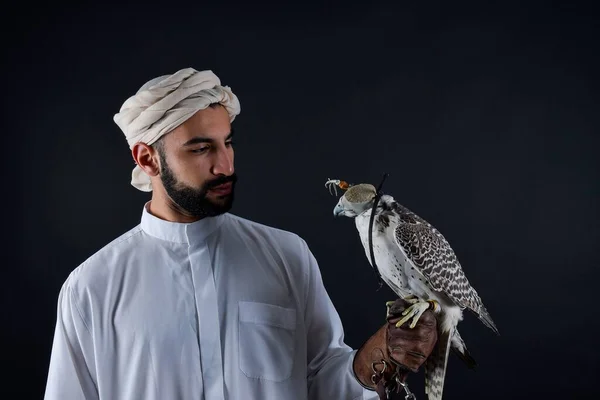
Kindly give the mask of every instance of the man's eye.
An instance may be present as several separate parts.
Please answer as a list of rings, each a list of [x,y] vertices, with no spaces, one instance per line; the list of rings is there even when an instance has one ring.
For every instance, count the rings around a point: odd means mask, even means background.
[[[227,147],[228,146],[231,146],[235,143],[231,140],[225,143]]]
[[[197,149],[191,150],[191,152],[196,153],[202,153],[206,151],[211,147],[208,146],[204,146],[206,147],[202,147]]]

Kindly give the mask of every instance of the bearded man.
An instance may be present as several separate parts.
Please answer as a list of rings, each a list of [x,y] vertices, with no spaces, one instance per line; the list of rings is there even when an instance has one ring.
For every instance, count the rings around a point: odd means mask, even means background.
[[[384,387],[395,370],[403,379],[422,365],[436,341],[435,318],[427,313],[416,328],[395,327],[404,305],[398,301],[390,310],[387,321],[357,351],[344,343],[342,323],[323,285],[319,267],[305,241],[293,233],[270,227],[231,214],[236,183],[232,123],[241,110],[238,98],[212,71],[187,68],[150,80],[125,101],[113,119],[124,134],[135,162],[131,185],[152,195],[142,208],[140,223],[96,252],[69,274],[59,293],[57,318],[45,396],[46,400],[133,399],[155,400],[195,399],[355,399],[385,397]]]

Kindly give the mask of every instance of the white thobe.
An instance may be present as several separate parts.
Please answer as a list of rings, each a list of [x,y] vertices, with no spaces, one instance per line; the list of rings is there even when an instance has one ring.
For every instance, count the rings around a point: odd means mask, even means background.
[[[323,285],[318,265],[304,240],[292,233],[259,224],[228,213],[191,223],[171,223],[152,216],[144,206],[140,224],[104,247],[72,271],[61,288],[58,301],[58,312],[45,395],[46,400],[137,399],[152,400],[203,399],[354,399],[377,398],[376,393],[361,387],[351,371],[355,351],[345,344],[341,321]]]

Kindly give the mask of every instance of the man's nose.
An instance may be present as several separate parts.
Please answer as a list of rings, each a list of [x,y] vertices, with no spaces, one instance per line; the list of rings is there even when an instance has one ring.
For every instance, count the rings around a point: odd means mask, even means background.
[[[233,156],[229,153],[227,149],[219,149],[217,152],[215,161],[213,167],[212,173],[215,175],[223,175],[227,176],[232,175],[234,171],[233,160]]]

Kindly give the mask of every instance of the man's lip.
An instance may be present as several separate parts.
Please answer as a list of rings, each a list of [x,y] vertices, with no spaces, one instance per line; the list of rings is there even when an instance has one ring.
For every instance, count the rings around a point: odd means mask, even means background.
[[[233,184],[230,182],[217,186],[210,189],[212,191],[216,191],[220,192],[224,191],[228,191],[231,189],[232,185]]]

